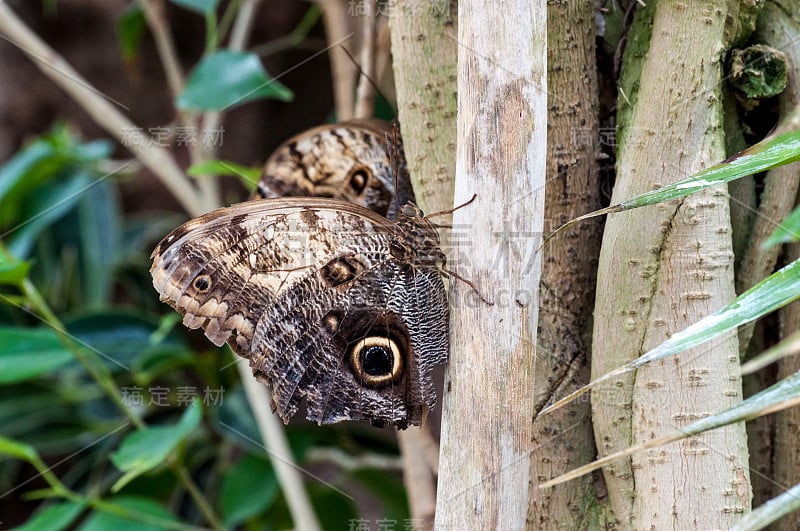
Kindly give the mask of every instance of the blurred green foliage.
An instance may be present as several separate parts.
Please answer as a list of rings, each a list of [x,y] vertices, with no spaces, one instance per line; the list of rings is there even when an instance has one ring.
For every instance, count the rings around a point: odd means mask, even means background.
[[[238,378],[231,351],[211,346],[201,335],[179,326],[180,316],[160,302],[149,277],[149,255],[156,242],[183,219],[175,213],[155,211],[132,214],[122,211],[118,186],[121,180],[135,178],[136,164],[111,160],[114,144],[108,140],[85,141],[67,125],[58,124],[48,133],[31,140],[0,167],[0,493],[17,516],[31,514],[19,529],[181,529],[208,528],[279,529],[293,526],[291,516]],[[307,463],[307,454],[313,448],[336,447],[357,455],[365,451],[393,456],[398,451],[392,434],[359,425],[319,428],[301,420],[287,427],[288,438],[300,466],[325,469],[325,483],[306,476],[312,502],[325,529],[345,529],[359,514],[352,492],[354,484],[374,495],[372,505],[398,521],[409,517],[400,475],[392,471]],[[209,23],[205,42],[212,43],[178,99],[188,107],[218,110],[256,98],[292,99],[291,90],[271,78],[254,54],[215,50],[217,26]],[[119,20],[120,49],[126,61],[134,60],[147,30],[139,5],[132,3]],[[174,1],[215,22],[217,1]],[[226,162],[238,172],[257,178],[252,169]]]
[[[179,221],[173,213],[153,212],[128,219],[117,200],[119,176],[103,170],[109,166],[110,142],[82,142],[61,124],[48,134],[34,140],[0,168],[1,229],[0,252],[0,434],[8,444],[0,444],[0,489],[19,499],[48,497],[23,529],[61,529],[79,522],[78,529],[157,529],[210,524],[191,501],[173,471],[172,462],[185,468],[225,527],[243,526],[249,529],[270,529],[291,526],[291,518],[237,376],[230,351],[216,348],[178,324],[181,317],[159,302],[149,277],[149,254],[156,241]],[[380,505],[398,521],[408,517],[402,484],[396,473],[370,469],[339,473],[332,486],[309,483],[312,500],[327,528],[340,529],[359,516],[347,486],[356,482],[374,493]],[[392,455],[398,450],[389,436],[362,426],[318,427],[299,422],[286,429],[301,464],[309,447],[334,446],[360,452],[364,448]],[[94,373],[76,359],[75,348],[96,359],[100,369]],[[32,478],[57,462],[52,482]],[[145,422],[138,430],[120,406]],[[109,396],[108,388],[116,388],[121,403]],[[17,466],[21,458],[34,468]],[[63,341],[62,329],[71,340]]]

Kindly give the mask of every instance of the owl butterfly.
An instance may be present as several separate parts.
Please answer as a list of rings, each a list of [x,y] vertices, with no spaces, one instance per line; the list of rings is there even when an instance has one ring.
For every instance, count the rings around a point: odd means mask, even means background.
[[[393,142],[393,125],[377,119],[367,119],[322,126],[308,130],[288,140],[278,147],[265,164],[263,173],[254,193],[255,198],[273,198],[290,196],[323,197],[335,198],[359,204],[391,219],[396,219],[399,207],[409,202],[414,202],[414,196],[406,170],[401,141]]]
[[[387,141],[387,124],[374,121],[357,121],[315,128],[291,139],[278,148],[266,165],[256,195],[259,199],[219,209],[190,221],[170,233],[154,248],[151,275],[160,297],[184,315],[183,324],[190,328],[203,328],[206,336],[218,347],[227,342],[237,354],[249,360],[254,375],[272,389],[272,408],[287,422],[305,399],[308,419],[323,425],[349,419],[367,421],[379,426],[418,426],[437,401],[430,371],[448,359],[448,305],[442,278],[445,261],[434,225],[410,202],[398,207],[392,196],[413,197],[405,176],[401,147]]]

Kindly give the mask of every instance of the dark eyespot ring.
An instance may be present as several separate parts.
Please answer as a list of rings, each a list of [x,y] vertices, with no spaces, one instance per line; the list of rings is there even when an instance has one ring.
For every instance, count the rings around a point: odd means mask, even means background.
[[[356,378],[361,382],[370,387],[380,387],[396,381],[403,373],[403,357],[399,345],[394,339],[384,336],[369,336],[357,342],[350,352],[351,365]]]
[[[211,280],[209,275],[201,275],[196,277],[193,283],[194,288],[199,292],[204,293],[210,289],[211,285]]]
[[[348,179],[348,184],[357,195],[362,194],[368,184],[371,173],[367,167],[363,166],[359,166],[350,171]]]

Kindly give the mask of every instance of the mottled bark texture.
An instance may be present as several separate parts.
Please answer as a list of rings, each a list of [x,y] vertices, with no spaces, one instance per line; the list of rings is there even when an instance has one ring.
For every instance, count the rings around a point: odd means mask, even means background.
[[[458,140],[456,170],[455,203],[464,202],[477,193],[476,201],[452,214],[458,235],[451,262],[461,269],[494,304],[482,303],[464,282],[452,282],[451,356],[444,400],[436,522],[438,529],[520,529],[525,527],[528,502],[535,373],[534,368],[541,263],[535,251],[540,244],[544,213],[543,195],[546,151],[546,13],[544,0],[503,0],[495,2],[464,0],[458,4]]]
[[[773,487],[772,496],[783,494],[786,490],[800,483],[800,407],[794,407],[780,412],[775,415],[775,428],[773,458]],[[800,329],[800,302],[796,302],[781,310],[784,337]],[[783,379],[800,371],[800,356],[794,355],[783,359],[779,364],[778,378]],[[800,515],[796,512],[782,518],[771,527],[775,531],[797,531],[800,520]],[[787,259],[792,260],[800,259],[800,245],[794,244],[788,247]]]
[[[392,51],[399,119],[401,123],[405,154],[418,205],[427,213],[445,210],[452,207],[455,168],[456,118],[456,2],[448,3],[446,10],[426,0],[398,0],[390,20]],[[404,458],[404,477],[412,516],[422,521],[426,529],[433,525],[436,501],[436,475],[419,451],[421,434],[411,429],[398,434]],[[439,231],[444,243],[448,241],[450,231]],[[437,222],[448,224],[448,218],[438,218]],[[433,415],[429,420],[435,422],[439,415]],[[420,429],[430,429],[436,426],[424,426]]]
[[[606,224],[599,264],[591,374],[594,378],[644,353],[686,326],[721,308],[734,298],[730,216],[725,188],[713,188],[684,199],[610,216]],[[625,101],[630,103],[618,152],[617,178],[612,203],[672,182],[724,158],[721,100],[721,63],[724,53],[727,5],[724,1],[694,2],[664,0],[648,4],[653,23],[648,47],[625,50],[637,56],[641,71],[634,99],[629,93]],[[646,452],[604,469],[616,518],[624,528],[681,529],[727,529],[749,510],[751,498],[744,427],[738,424]],[[741,383],[738,373],[738,346],[735,334],[727,334],[676,357],[641,368],[631,378],[603,386],[591,395],[597,447],[602,455],[654,438],[741,401]],[[649,26],[648,17],[636,17]]]
[[[456,61],[457,53],[456,2],[431,2],[423,0],[398,0],[391,21],[392,47],[399,114],[408,166],[419,206],[427,213],[442,211],[452,207],[456,144]]]
[[[775,268],[782,247],[776,246],[765,249],[762,244],[779,223],[793,208],[800,181],[800,164],[791,164],[772,169],[766,173],[751,229],[742,252],[737,258],[739,264],[736,281],[737,293],[742,293],[770,274]],[[800,26],[797,21],[793,21],[785,10],[789,5],[779,6],[771,1],[765,5],[758,22],[756,40],[783,52],[788,60],[788,82],[786,88],[780,96],[780,128],[785,131],[797,129],[799,93],[798,76],[800,72],[800,49],[795,44]],[[786,449],[777,452],[773,444],[773,435],[776,431],[775,420],[787,417],[770,415],[751,420],[747,423],[748,443],[750,454],[754,505],[759,505],[777,493],[773,478],[784,465],[772,466],[781,462],[776,459],[785,455]],[[759,352],[764,347],[757,342],[759,335],[753,336],[754,330],[758,330],[755,325],[745,325],[738,331],[741,356],[746,359],[748,353]],[[744,377],[745,397],[752,395],[773,383],[774,374],[762,371]],[[750,68],[763,67],[758,63],[754,63]],[[796,10],[800,6],[800,2],[794,2]]]
[[[594,6],[589,2],[548,2],[548,149],[545,196],[545,232],[548,233],[569,220],[600,207],[597,154],[599,150],[598,119],[598,88],[595,55]],[[600,220],[591,220],[562,233],[543,249],[538,338],[534,385],[537,412],[554,396],[563,396],[588,382],[589,324],[593,306],[595,276],[601,229]],[[595,454],[589,401],[578,401],[549,415],[534,418],[531,461],[531,488],[528,515],[528,528],[557,530],[595,528],[599,517],[594,509],[598,508],[592,474],[544,491],[536,488],[539,483],[591,461]]]
[[[759,20],[758,34],[765,42],[780,49],[789,56],[790,69],[788,86],[782,97],[782,111],[787,112],[800,103],[800,43],[796,40],[800,30],[800,0],[781,0],[779,1],[767,1]],[[772,488],[771,497],[779,495],[800,482],[800,408],[794,407],[778,413],[774,417],[774,438],[772,450]],[[800,329],[800,303],[796,302],[781,310],[782,338]],[[790,356],[779,362],[778,379],[786,378],[800,370],[800,356]],[[798,513],[793,513],[776,522],[772,528],[776,531],[797,531],[800,520]],[[800,258],[800,244],[788,245],[786,256],[786,262]],[[797,180],[800,169],[796,163],[775,170],[785,168],[783,176]]]

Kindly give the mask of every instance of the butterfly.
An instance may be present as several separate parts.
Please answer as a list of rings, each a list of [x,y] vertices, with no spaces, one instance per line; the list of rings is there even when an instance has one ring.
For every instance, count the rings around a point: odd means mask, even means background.
[[[359,204],[391,219],[396,219],[398,207],[415,200],[407,172],[399,134],[390,123],[375,119],[359,119],[331,125],[325,125],[310,129],[286,141],[277,148],[266,162],[254,194],[254,198],[272,198],[294,196],[335,198]]]
[[[272,389],[272,408],[287,423],[305,400],[307,419],[322,425],[352,419],[401,428],[420,424],[437,401],[430,372],[448,359],[448,304],[443,279],[445,260],[435,225],[411,202],[393,206],[389,196],[410,195],[410,185],[400,183],[398,173],[404,171],[398,134],[392,142],[380,123],[359,121],[315,128],[284,143],[269,160],[256,191],[258,199],[216,210],[189,221],[168,234],[153,250],[151,273],[160,298],[182,313],[184,326],[203,329],[208,339],[218,347],[227,342],[238,355],[248,359],[254,375]]]

